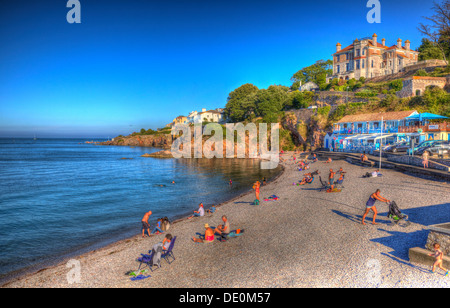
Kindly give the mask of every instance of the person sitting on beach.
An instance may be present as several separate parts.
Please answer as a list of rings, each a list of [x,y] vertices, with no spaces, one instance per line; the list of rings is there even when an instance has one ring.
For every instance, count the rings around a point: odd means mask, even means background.
[[[161,218],[160,217],[157,221],[157,223],[153,231],[152,230],[152,234],[158,234],[163,233],[161,226],[163,219]]]
[[[307,175],[306,173],[303,179],[299,184],[300,185],[302,185],[311,184],[314,179],[314,178],[311,173],[307,173]]]
[[[213,204],[207,211],[206,209],[206,213],[213,214],[216,210],[216,208]]]
[[[377,225],[376,220],[377,214],[377,210],[375,206],[375,202],[378,200],[382,202],[389,203],[391,202],[380,195],[380,191],[378,188],[375,193],[372,194],[366,204],[366,210],[363,216],[362,220],[362,224],[365,225],[365,219],[371,209],[374,213],[373,220],[373,225]]]
[[[332,160],[330,156],[327,161],[324,163],[332,163]]]
[[[318,159],[316,155],[317,154],[313,154],[313,162],[317,162],[318,160]]]
[[[170,244],[172,240],[172,236],[171,234],[167,234],[164,239],[162,243],[163,251],[169,250],[168,249],[170,246]]]
[[[194,217],[203,217],[205,213],[203,205],[203,203],[200,203],[198,211],[194,211],[194,214],[188,218],[190,219]]]
[[[224,215],[222,218],[223,224],[216,227],[216,228],[214,231],[214,232],[219,234],[220,235],[222,239],[226,239],[230,231],[230,225],[228,220],[226,216]]]
[[[210,243],[214,241],[214,230],[211,229],[209,225],[210,224],[205,224],[205,232],[204,239],[200,238],[197,238],[193,237],[192,240],[197,243]]]
[[[150,226],[148,222],[149,218],[152,214],[151,210],[144,215],[144,216],[142,220],[142,237],[145,237],[145,231],[146,229],[149,236],[150,234]]]

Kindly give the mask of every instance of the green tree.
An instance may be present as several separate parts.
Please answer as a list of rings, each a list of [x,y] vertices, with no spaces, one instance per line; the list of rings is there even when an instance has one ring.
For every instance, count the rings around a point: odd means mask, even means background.
[[[234,122],[238,122],[243,121],[248,118],[255,114],[256,110],[256,94],[259,89],[252,84],[244,84],[230,93],[227,102],[226,106],[224,111],[226,116]]]
[[[325,60],[319,60],[314,64],[310,66],[304,68],[295,73],[291,78],[292,83],[302,82],[302,84],[309,82],[314,82],[319,86],[326,82],[326,76],[332,74],[332,69],[333,61],[331,60],[323,61]]]
[[[434,43],[429,40],[425,38],[423,40],[422,38],[422,43],[418,50],[420,52],[419,57],[419,61],[421,61],[433,59],[443,60],[444,58],[442,50]],[[447,55],[448,54],[448,50],[446,50]]]
[[[260,89],[256,95],[256,100],[257,114],[262,117],[265,122],[278,122],[278,116],[283,109],[287,105],[289,96],[288,93],[289,87],[271,85],[268,89]]]

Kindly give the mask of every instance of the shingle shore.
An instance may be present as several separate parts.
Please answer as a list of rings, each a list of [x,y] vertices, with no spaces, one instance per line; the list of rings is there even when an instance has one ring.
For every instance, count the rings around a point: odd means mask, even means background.
[[[330,164],[319,162],[312,165],[312,170],[319,169],[323,180],[327,179],[330,167],[336,170],[342,166],[347,173],[342,193],[328,193],[316,191],[320,184],[317,178],[311,186],[293,186],[305,173],[298,171],[289,156],[285,156],[285,171],[277,180],[261,188],[262,199],[275,194],[281,198],[277,201],[263,201],[260,206],[249,205],[255,198],[252,192],[224,204],[218,208],[215,214],[175,223],[169,232],[177,238],[174,250],[176,261],[169,265],[162,260],[162,268],[150,274],[152,278],[133,282],[124,273],[139,268],[136,258],[163,239],[164,234],[143,239],[137,236],[76,258],[81,263],[81,283],[68,284],[67,275],[71,269],[64,263],[10,282],[6,287],[175,287],[201,288],[222,287],[239,288],[254,287],[258,288],[287,287],[450,287],[450,279],[440,274],[431,275],[430,268],[408,262],[408,248],[413,247],[424,247],[428,233],[425,229],[427,225],[450,221],[450,184],[423,179],[388,170],[382,170],[384,177],[364,179],[360,177],[371,169],[349,164],[344,161],[336,161]],[[391,200],[395,200],[404,213],[409,214],[412,224],[408,227],[392,225],[386,217],[387,205],[380,203],[376,205],[380,213],[377,220],[379,225],[371,225],[372,213],[366,218],[366,227],[360,223],[367,199],[377,188],[381,189],[382,195]],[[220,223],[222,215],[228,215],[232,229],[246,229],[243,235],[223,243],[216,241],[210,244],[196,244],[190,239],[199,232],[203,232],[205,223],[215,226]]]

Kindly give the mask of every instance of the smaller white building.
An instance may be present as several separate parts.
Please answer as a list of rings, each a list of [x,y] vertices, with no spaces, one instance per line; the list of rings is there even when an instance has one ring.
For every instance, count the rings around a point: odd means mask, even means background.
[[[207,112],[207,110],[203,108],[201,112],[193,111],[189,114],[187,118],[187,122],[190,123],[194,124],[206,122],[220,123],[224,123],[225,119],[223,111],[223,109],[209,110]]]

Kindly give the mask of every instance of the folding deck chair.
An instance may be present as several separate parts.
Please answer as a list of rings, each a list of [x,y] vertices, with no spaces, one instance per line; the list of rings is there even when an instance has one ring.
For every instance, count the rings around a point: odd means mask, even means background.
[[[170,244],[168,249],[164,252],[162,253],[161,258],[165,260],[169,264],[171,264],[175,259],[173,252],[173,248],[175,243],[176,237],[176,235],[172,240]],[[169,257],[170,258],[174,259],[171,261],[169,261]]]

